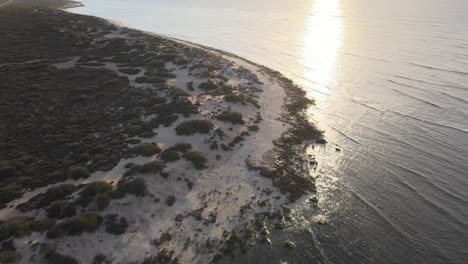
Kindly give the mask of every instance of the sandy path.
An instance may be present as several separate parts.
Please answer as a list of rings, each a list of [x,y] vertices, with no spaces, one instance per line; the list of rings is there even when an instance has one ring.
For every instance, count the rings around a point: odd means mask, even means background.
[[[15,0],[7,0],[6,2],[2,3],[0,3],[0,8],[5,6],[13,2]]]

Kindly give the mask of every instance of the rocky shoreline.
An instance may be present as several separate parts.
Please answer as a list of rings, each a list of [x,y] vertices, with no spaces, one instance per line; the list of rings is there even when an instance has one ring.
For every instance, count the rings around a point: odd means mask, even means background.
[[[256,223],[249,236],[256,232],[260,242],[268,242],[268,228],[263,220],[266,216],[279,219],[274,226],[288,220],[287,206],[305,195],[314,195],[315,183],[308,170],[315,162],[305,154],[305,149],[312,144],[325,143],[321,132],[306,119],[305,111],[313,102],[305,98],[305,92],[279,73],[227,53],[114,25],[102,19],[74,14],[55,9],[77,5],[71,2],[18,0],[0,9],[0,49],[6,51],[0,54],[0,136],[0,251],[0,262],[14,263],[205,263],[218,260],[233,253],[239,247],[247,250],[235,230],[245,233],[249,224]]]

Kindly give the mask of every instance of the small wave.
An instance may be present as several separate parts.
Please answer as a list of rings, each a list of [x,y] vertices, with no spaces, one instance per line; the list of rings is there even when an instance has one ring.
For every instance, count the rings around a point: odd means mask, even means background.
[[[357,144],[362,145],[362,143],[357,140],[354,139],[337,129],[329,125],[330,128],[344,137],[349,140]]]
[[[378,112],[382,112],[382,110],[378,109],[363,102],[355,99],[354,98],[350,98],[351,101],[362,106]]]
[[[452,99],[463,103],[468,104],[468,100],[462,99],[464,98],[457,97],[444,92],[440,92],[440,94],[444,95],[451,98]]]
[[[355,57],[363,58],[371,60],[383,62],[390,63],[390,61],[378,58],[369,57],[367,56],[354,54],[347,52],[343,52],[342,54],[350,56]]]
[[[421,192],[412,185],[405,180],[397,173],[384,167],[384,170],[398,178],[400,183],[407,188],[412,191],[420,197],[422,201],[426,203],[437,211],[443,215],[452,219],[458,226],[454,227],[461,231],[459,227],[463,228],[467,225],[455,215],[454,215],[440,204],[434,201],[429,197]],[[442,192],[448,195],[452,198],[461,202],[463,202],[462,200],[457,198],[456,196],[451,193],[440,188],[437,188],[435,184],[431,184],[432,187],[436,187],[437,190]],[[412,174],[416,174],[420,177],[424,177],[422,175],[411,170],[407,169],[406,172],[411,171]],[[395,164],[398,168],[403,169],[402,166]],[[430,182],[427,178],[425,182]]]
[[[388,82],[402,86],[415,89],[418,90],[427,92],[426,91],[425,89],[414,86],[399,82],[389,79],[387,79]]]
[[[465,199],[455,194],[440,186],[435,184],[432,182],[425,176],[403,165],[394,163],[395,167],[396,166],[407,173],[411,174],[418,177],[426,182],[427,184],[448,196],[460,202],[465,203]]]
[[[434,70],[446,72],[451,73],[459,74],[464,75],[468,75],[468,72],[464,72],[452,70],[439,68],[434,67],[420,64],[416,63],[408,63],[410,64],[419,67]]]
[[[398,115],[424,123],[450,129],[465,133],[468,133],[468,128],[458,128],[453,126],[442,124],[427,120],[419,118],[409,115],[395,111],[391,110],[389,110],[389,111]]]
[[[425,81],[409,77],[398,75],[392,75],[395,77],[407,80],[418,82],[425,84],[433,85],[442,87],[451,88],[462,90],[464,90],[464,91],[468,90],[468,87],[457,86],[445,83],[437,83]]]
[[[352,194],[352,195],[356,197],[357,199],[363,203],[369,208],[373,210],[377,215],[387,223],[395,230],[397,231],[406,238],[410,241],[415,241],[420,240],[410,234],[404,230],[398,225],[391,220],[391,219],[386,216],[387,215],[375,205],[369,201],[361,195],[352,189],[350,190]]]
[[[436,104],[422,99],[417,97],[401,91],[393,88],[390,89],[402,95],[413,99],[418,101],[432,106],[438,108],[444,108]]]

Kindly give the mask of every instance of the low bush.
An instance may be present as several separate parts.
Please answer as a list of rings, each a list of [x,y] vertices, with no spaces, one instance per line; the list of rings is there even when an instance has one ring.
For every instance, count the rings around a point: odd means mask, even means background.
[[[229,122],[233,124],[244,124],[243,117],[241,113],[235,112],[224,112],[215,117],[219,120],[225,122]]]
[[[156,128],[160,126],[158,125],[163,125],[164,127],[168,127],[172,125],[175,121],[177,121],[179,117],[178,115],[168,114],[161,114],[154,118],[150,121],[150,124]]]
[[[1,251],[0,252],[0,263],[5,264],[10,264],[19,263],[20,260],[22,256],[21,253],[17,252],[13,250],[3,250]]]
[[[177,151],[168,150],[161,152],[161,157],[160,157],[163,161],[168,162],[173,162],[181,159]]]
[[[166,204],[169,206],[172,206],[176,201],[176,200],[175,196],[170,195],[166,200]]]
[[[250,103],[253,105],[257,108],[260,108],[260,106],[256,100],[253,97],[244,95],[245,94],[237,94],[230,92],[225,95],[224,100],[228,102],[235,103],[239,103],[243,105],[247,105],[245,104]]]
[[[162,54],[157,56],[157,59],[159,59],[167,62],[170,61],[174,60],[177,56],[177,54],[173,53],[165,53],[167,54]]]
[[[100,194],[96,196],[95,201],[96,206],[97,210],[103,210],[109,206],[111,200],[109,196],[109,195],[105,194]]]
[[[63,200],[67,200],[68,197],[79,188],[73,185],[64,184],[49,188],[45,193],[37,195],[32,198],[27,202],[18,206],[21,211],[26,211],[30,210],[37,209],[47,206],[56,201]]]
[[[224,98],[226,100],[224,101],[235,103],[240,103],[245,105],[246,104],[246,100],[244,95],[240,95],[232,93],[228,93],[230,94],[226,94]]]
[[[208,160],[204,157],[202,153],[195,151],[190,151],[183,155],[186,160],[191,162],[194,165],[197,170],[201,170],[207,167],[204,165],[206,164]]]
[[[95,256],[93,260],[93,264],[106,264],[111,262],[109,260],[108,262],[107,256],[106,256],[102,254],[99,254]]]
[[[76,216],[59,223],[50,229],[47,233],[47,238],[56,238],[61,237],[67,235],[73,236],[74,235],[79,235],[85,232],[93,232],[98,229],[102,222],[102,217],[98,215],[90,213],[86,213],[78,216]]]
[[[4,166],[0,167],[0,181],[6,179],[13,177],[17,174],[16,168],[12,166]]]
[[[165,166],[164,162],[160,161],[154,161],[141,165],[134,165],[128,170],[124,173],[124,176],[129,176],[137,174],[157,173],[162,173]]]
[[[27,217],[22,217],[20,218],[12,219],[4,222],[0,224],[0,241],[6,240],[11,237],[20,237],[24,236],[29,235],[33,232],[43,232],[55,225],[55,221],[48,219],[35,220],[35,219]]]
[[[251,131],[258,131],[259,130],[259,126],[255,125],[252,125],[248,127],[248,130]]]
[[[132,75],[138,74],[140,71],[140,69],[134,68],[119,68],[119,72],[121,72],[125,74]]]
[[[119,235],[125,233],[128,226],[127,220],[123,217],[119,217],[116,213],[111,215],[106,215],[104,221],[105,231],[112,234]]]
[[[5,206],[5,204],[13,200],[21,197],[23,193],[23,188],[21,185],[15,184],[11,184],[3,188],[0,188],[0,208],[4,206]]]
[[[218,87],[213,81],[209,80],[206,80],[208,81],[199,84],[198,88],[206,91],[209,91],[217,89]]]
[[[97,195],[105,193],[111,191],[113,187],[112,184],[106,182],[100,181],[98,182],[93,182],[89,184],[80,192],[79,197],[79,202],[83,204],[89,204]]]
[[[80,166],[77,166],[73,167],[69,168],[69,169],[68,173],[71,179],[77,180],[81,178],[85,179],[89,177],[90,175],[90,174],[86,168]]]
[[[179,88],[172,86],[168,88],[168,92],[170,96],[177,97],[181,96],[183,97],[187,97],[191,96],[191,94]]]
[[[44,255],[47,262],[45,263],[50,264],[79,264],[79,262],[75,259],[72,257],[60,254],[54,250],[50,252],[46,252]]]
[[[140,155],[145,157],[149,157],[153,155],[161,152],[161,150],[157,144],[149,143],[144,143],[138,145],[131,149],[134,154]]]
[[[146,183],[143,179],[137,178],[138,179],[126,180],[121,180],[118,182],[117,189],[116,191],[122,194],[131,194],[137,196],[143,196],[146,194],[147,190]]]
[[[179,142],[165,150],[171,151],[175,151],[185,153],[192,149],[192,145],[189,143]]]
[[[52,218],[61,219],[69,217],[76,215],[76,207],[72,204],[67,201],[57,201],[55,202],[54,202],[46,209],[47,217]]]
[[[200,133],[205,134],[209,133],[210,130],[214,128],[214,127],[213,123],[207,120],[192,120],[190,121],[186,121],[180,124],[175,128],[177,135],[192,135],[196,133]]]
[[[191,81],[187,83],[187,89],[190,91],[194,91],[195,90],[193,84],[193,82]]]

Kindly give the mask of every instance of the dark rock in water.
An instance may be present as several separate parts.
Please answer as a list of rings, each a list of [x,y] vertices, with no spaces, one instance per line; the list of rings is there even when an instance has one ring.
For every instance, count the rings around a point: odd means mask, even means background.
[[[0,181],[2,180],[16,176],[17,173],[16,168],[8,166],[4,167],[0,167]]]

